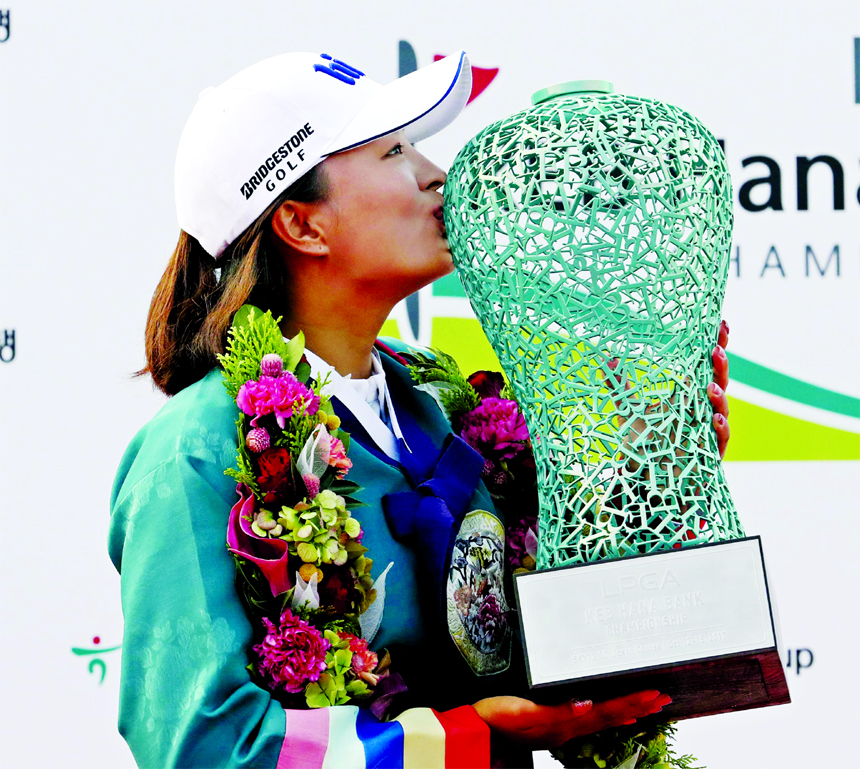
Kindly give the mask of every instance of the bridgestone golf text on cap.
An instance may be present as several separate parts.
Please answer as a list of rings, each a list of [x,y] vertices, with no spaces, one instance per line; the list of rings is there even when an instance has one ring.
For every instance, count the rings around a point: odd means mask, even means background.
[[[270,170],[274,170],[276,165],[286,158],[293,150],[297,149],[307,137],[315,132],[309,123],[307,123],[270,155],[250,178],[240,189],[246,200],[250,198],[256,189],[268,175]],[[287,163],[291,170],[295,170],[297,166],[288,161]],[[304,160],[303,152],[299,151],[299,161]],[[283,172],[278,178],[283,179],[285,175]]]

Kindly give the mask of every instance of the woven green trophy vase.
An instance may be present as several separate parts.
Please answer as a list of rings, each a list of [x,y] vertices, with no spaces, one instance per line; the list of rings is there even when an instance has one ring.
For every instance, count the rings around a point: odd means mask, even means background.
[[[539,506],[539,569],[742,537],[743,533],[722,471],[706,388],[714,376],[710,355],[716,342],[727,277],[732,221],[731,183],[723,152],[711,133],[689,113],[658,101],[613,93],[610,83],[583,80],[546,89],[533,96],[536,105],[490,125],[471,140],[455,159],[445,185],[445,220],[451,247],[466,293],[525,413],[538,465]]]

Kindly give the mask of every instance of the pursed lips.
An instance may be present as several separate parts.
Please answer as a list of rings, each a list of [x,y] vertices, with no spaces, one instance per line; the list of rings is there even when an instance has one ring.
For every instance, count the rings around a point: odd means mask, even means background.
[[[439,229],[443,236],[447,238],[447,233],[444,221],[443,214],[443,210],[441,206],[436,207],[432,213],[437,220],[439,225]]]

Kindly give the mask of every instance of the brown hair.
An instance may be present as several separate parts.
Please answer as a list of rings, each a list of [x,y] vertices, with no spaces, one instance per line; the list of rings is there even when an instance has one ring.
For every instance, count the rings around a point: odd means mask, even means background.
[[[181,230],[177,245],[153,296],[145,332],[146,365],[137,375],[151,374],[155,385],[168,395],[173,395],[202,378],[217,362],[217,355],[224,352],[228,331],[234,315],[243,304],[250,303],[277,316],[285,314],[288,298],[288,273],[282,256],[272,242],[271,219],[275,211],[287,200],[310,203],[324,200],[327,194],[326,178],[320,163],[285,190],[215,261],[193,236]]]

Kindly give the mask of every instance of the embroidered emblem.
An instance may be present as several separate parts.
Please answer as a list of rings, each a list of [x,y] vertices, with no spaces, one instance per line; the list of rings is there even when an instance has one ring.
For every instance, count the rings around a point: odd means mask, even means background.
[[[357,80],[366,74],[340,60],[334,58],[327,54],[321,54],[322,59],[327,60],[328,64],[314,64],[314,70],[329,75],[342,82],[351,85],[355,85]]]
[[[477,675],[488,675],[504,671],[510,665],[511,635],[507,619],[508,608],[503,589],[505,529],[497,517],[485,510],[475,510],[465,516],[454,545],[447,585],[447,613],[449,632],[456,646]]]

